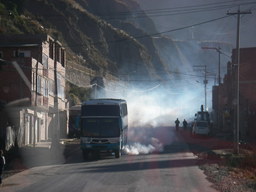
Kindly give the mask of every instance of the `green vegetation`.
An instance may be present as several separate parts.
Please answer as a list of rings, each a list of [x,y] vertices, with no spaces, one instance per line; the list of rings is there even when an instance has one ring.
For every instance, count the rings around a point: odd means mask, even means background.
[[[117,74],[119,69],[128,70],[132,67],[145,72],[155,71],[155,65],[160,66],[161,62],[152,63],[152,58],[158,57],[152,53],[156,52],[152,47],[151,52],[146,49],[143,43],[137,40],[132,37],[136,28],[131,22],[129,28],[130,33],[126,32],[125,28],[123,29],[118,26],[114,26],[108,22],[90,12],[99,7],[89,7],[89,1],[84,3],[67,0],[56,1],[46,0],[0,0],[0,34],[43,34],[47,33],[61,42],[67,51],[67,60],[71,61],[75,64],[84,65],[92,71],[98,76],[104,77],[107,73]],[[76,104],[90,97],[91,90],[77,87],[71,85],[66,88],[66,95],[71,104]],[[79,54],[84,58],[84,62],[76,62]],[[104,6],[98,9],[99,12],[106,10]],[[117,2],[114,0],[112,2],[114,9]],[[153,73],[144,74],[146,76]],[[130,9],[128,5],[127,12]]]
[[[8,1],[0,0],[0,33],[17,34],[28,33],[32,34],[39,33],[37,32],[43,33],[42,28],[39,26],[32,20],[28,17],[25,17],[25,16],[21,14],[22,10],[23,1],[21,0],[10,0]]]
[[[90,99],[91,94],[92,90],[91,88],[82,88],[72,84],[68,83],[67,82],[69,89],[68,94],[70,105],[71,106],[78,104],[80,104],[84,101]]]
[[[256,168],[256,154],[254,153],[246,153],[244,154],[233,154],[227,157],[227,164],[232,167],[236,167],[245,169],[246,168],[250,169],[252,168]]]

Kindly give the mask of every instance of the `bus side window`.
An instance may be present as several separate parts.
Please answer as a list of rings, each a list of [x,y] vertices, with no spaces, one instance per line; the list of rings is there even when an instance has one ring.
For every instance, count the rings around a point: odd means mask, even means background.
[[[122,115],[125,116],[127,115],[127,105],[125,104],[123,104],[121,105],[122,109]]]
[[[125,115],[129,114],[128,113],[127,110],[127,106],[128,105],[124,104]]]

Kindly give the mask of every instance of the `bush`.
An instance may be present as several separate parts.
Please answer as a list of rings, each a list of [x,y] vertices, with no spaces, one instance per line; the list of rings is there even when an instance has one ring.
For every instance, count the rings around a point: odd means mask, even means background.
[[[243,157],[240,155],[231,155],[227,157],[227,164],[232,167],[240,167],[243,161]]]
[[[245,154],[241,155],[232,155],[227,157],[227,164],[232,167],[245,168],[249,169],[252,168],[256,168],[256,154]]]

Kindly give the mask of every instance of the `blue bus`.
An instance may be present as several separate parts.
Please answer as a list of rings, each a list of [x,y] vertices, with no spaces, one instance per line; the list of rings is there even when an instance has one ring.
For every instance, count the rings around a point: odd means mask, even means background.
[[[126,101],[121,99],[93,99],[84,102],[81,107],[81,133],[80,140],[82,152],[85,159],[88,157],[88,154],[93,153],[107,152],[114,153],[116,158],[120,158],[122,150],[124,146],[127,142],[128,122],[128,118],[127,105]]]
[[[72,138],[77,137],[77,139],[80,135],[80,123],[81,109],[81,105],[76,105],[71,107],[70,106],[69,113],[69,119],[68,134],[69,138]]]

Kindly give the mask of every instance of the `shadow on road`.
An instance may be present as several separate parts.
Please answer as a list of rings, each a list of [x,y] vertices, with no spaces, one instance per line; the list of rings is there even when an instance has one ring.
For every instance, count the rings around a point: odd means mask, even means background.
[[[96,166],[88,168],[88,167],[83,171],[90,172],[119,172],[138,171],[144,170],[161,169],[169,168],[188,167],[201,165],[206,163],[206,161],[193,158],[188,158],[190,159],[180,159],[168,160],[150,161],[132,162],[119,164],[109,165]]]

